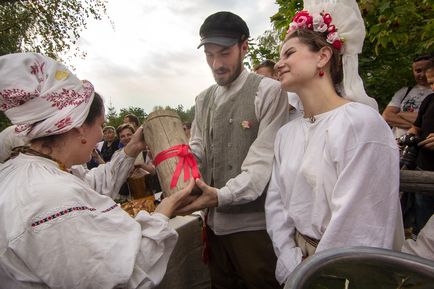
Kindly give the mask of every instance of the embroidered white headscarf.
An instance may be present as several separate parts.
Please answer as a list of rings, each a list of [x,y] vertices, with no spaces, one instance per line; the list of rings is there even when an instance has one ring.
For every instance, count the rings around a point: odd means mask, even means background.
[[[304,10],[308,10],[310,14],[315,14],[324,11],[330,14],[332,18],[332,24],[335,25],[340,37],[345,41],[341,50],[343,71],[343,79],[340,89],[343,97],[349,100],[365,104],[370,106],[378,111],[378,105],[375,99],[368,96],[364,88],[363,82],[358,72],[358,54],[362,52],[363,44],[365,36],[365,29],[364,22],[359,9],[358,5],[355,0],[304,0]]]
[[[5,112],[6,116],[10,119],[12,123],[17,125],[15,132],[20,135],[24,135],[31,139],[52,135],[64,133],[83,124],[88,114],[94,95],[93,85],[87,81],[81,81],[62,64],[48,57],[35,53],[19,53],[0,56],[0,110]]]

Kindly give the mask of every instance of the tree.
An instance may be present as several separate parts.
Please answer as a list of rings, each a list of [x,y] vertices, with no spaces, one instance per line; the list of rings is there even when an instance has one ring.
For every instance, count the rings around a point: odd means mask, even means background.
[[[386,105],[395,91],[406,85],[412,85],[413,79],[411,72],[412,59],[417,55],[434,51],[434,0],[415,1],[409,0],[360,0],[358,3],[364,19],[367,33],[362,54],[359,56],[360,74],[363,80],[368,94],[376,98],[381,108]],[[303,3],[299,0],[275,0],[279,7],[278,12],[271,17],[275,33],[283,39],[290,22],[295,13],[303,8]],[[265,53],[260,57],[274,59],[274,46],[271,41],[260,40],[258,44],[258,50]],[[264,34],[265,39],[270,32]],[[256,59],[252,57],[252,62]]]
[[[106,124],[109,125],[110,125],[116,128],[121,122],[119,122],[119,118],[116,111],[115,107],[114,107],[110,104],[107,109],[108,109],[106,115]]]
[[[189,109],[185,110],[184,109],[183,105],[179,104],[176,108],[173,108],[169,106],[164,107],[162,106],[155,106],[153,109],[153,111],[160,110],[170,110],[176,112],[179,116],[182,122],[192,122],[194,118],[195,108],[195,106],[193,106]]]
[[[75,44],[82,30],[86,28],[88,18],[101,19],[106,13],[106,0],[11,0],[0,2],[0,56],[5,54],[30,51],[35,52],[42,53],[57,60],[61,60],[60,53],[73,49],[75,55],[79,54],[84,55]],[[10,125],[10,122],[4,114],[0,112],[0,131]]]
[[[120,117],[123,119],[128,114],[133,114],[139,118],[139,121],[141,124],[148,115],[142,108],[136,107],[129,107],[128,109],[122,108],[120,111]]]
[[[250,66],[250,68],[254,67],[259,64],[263,61],[268,59],[269,60],[277,61],[279,58],[279,46],[281,42],[280,36],[281,32],[277,30],[266,30],[264,34],[260,36],[254,41],[249,41],[249,51],[247,56],[249,60],[248,66]]]
[[[37,0],[31,1],[19,0],[17,1],[2,1],[0,5],[0,55],[11,53],[31,51],[44,54],[55,59],[60,59],[60,53],[67,50],[73,49],[74,55],[83,54],[75,44],[81,33],[86,26],[89,18],[100,19],[106,14],[106,0]]]
[[[107,119],[106,125],[108,125],[112,126],[116,128],[123,123],[123,121],[124,117],[128,114],[132,114],[136,115],[139,119],[139,122],[142,123],[147,116],[147,113],[141,108],[137,107],[121,108],[119,114],[117,114],[116,110],[113,106],[109,106],[108,111],[106,115],[106,121]]]
[[[360,71],[368,94],[376,97],[382,108],[386,105],[395,91],[406,85],[415,85],[411,70],[412,59],[416,56],[422,54],[432,53],[434,49],[434,1],[430,0],[417,1],[405,0],[388,1],[384,0],[360,0],[359,4],[365,22],[367,33],[362,54],[360,58]]]
[[[266,31],[255,40],[251,41],[248,56],[249,62],[248,66],[253,67],[255,66],[264,60],[269,59],[277,62],[279,58],[280,45],[286,35],[286,31],[291,20],[297,11],[302,10],[303,6],[303,0],[276,0],[276,4],[280,5],[277,13],[269,18],[273,24],[274,28],[275,29]]]

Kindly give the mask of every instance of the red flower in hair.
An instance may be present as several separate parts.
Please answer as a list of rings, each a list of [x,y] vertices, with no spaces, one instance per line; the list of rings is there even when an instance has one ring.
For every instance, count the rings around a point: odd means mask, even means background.
[[[308,11],[299,11],[301,12],[297,12],[293,19],[293,22],[297,23],[299,27],[302,26],[306,25],[306,26],[310,24],[312,26],[313,18],[309,13]]]
[[[323,15],[324,23],[328,25],[330,25],[331,21],[332,23],[332,18],[330,14],[328,13],[324,13]]]
[[[321,33],[326,37],[327,42],[334,46],[336,49],[340,50],[343,45],[343,40],[339,36],[338,32],[335,26],[331,24],[332,22],[332,18],[330,14],[325,12],[316,13],[312,15],[307,11],[303,10],[304,11],[297,12],[289,26],[288,33],[290,33],[295,30],[302,29],[309,29]]]
[[[331,33],[336,32],[336,28],[335,25],[330,25],[327,30],[330,34]]]
[[[340,50],[341,48],[343,43],[342,40],[335,40],[332,44],[336,49]]]

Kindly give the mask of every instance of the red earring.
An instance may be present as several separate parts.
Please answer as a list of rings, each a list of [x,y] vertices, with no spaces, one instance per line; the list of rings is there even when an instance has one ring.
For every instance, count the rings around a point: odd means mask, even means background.
[[[87,143],[86,139],[81,139],[81,144],[86,144]]]
[[[319,76],[322,77],[323,77],[325,73],[323,72],[325,71],[321,70],[319,72]]]

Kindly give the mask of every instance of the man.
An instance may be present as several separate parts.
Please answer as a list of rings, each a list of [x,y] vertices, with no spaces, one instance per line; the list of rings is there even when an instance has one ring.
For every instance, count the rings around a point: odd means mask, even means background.
[[[275,62],[271,60],[264,60],[259,64],[254,67],[254,72],[260,75],[261,75],[275,79],[277,79],[277,75],[274,68],[275,64]]]
[[[302,115],[303,107],[301,102],[297,94],[288,91],[289,114],[289,121],[290,121]],[[278,79],[277,73],[275,70],[275,62],[271,60],[265,60],[259,64],[255,66],[253,70],[256,74],[275,79]]]
[[[132,125],[135,130],[140,126],[140,124],[139,120],[137,116],[133,114],[128,114],[124,116],[123,122],[124,124],[128,124]]]
[[[200,29],[201,41],[199,47],[203,46],[207,62],[217,83],[204,91],[196,98],[195,117],[192,126],[190,145],[200,164],[204,181],[196,180],[197,184],[202,191],[202,195],[189,205],[180,210],[180,214],[208,208],[206,220],[206,236],[209,247],[209,264],[213,288],[280,288],[274,276],[276,257],[266,230],[264,208],[265,193],[272,169],[273,151],[273,143],[277,130],[287,121],[288,113],[287,94],[281,90],[280,85],[277,81],[248,72],[243,65],[243,60],[248,50],[249,29],[244,21],[238,16],[229,12],[219,12],[207,17]]]
[[[414,134],[421,137],[423,140],[418,145],[420,148],[418,153],[416,163],[419,169],[427,171],[434,171],[434,92],[433,94],[434,86],[434,57],[433,60],[426,65],[426,74],[427,84],[432,87],[431,94],[424,99],[421,105],[415,121],[412,126],[408,131],[409,134]],[[421,194],[415,194],[415,205],[414,209],[415,213],[415,233],[418,234],[419,232],[434,213],[434,197],[429,195]]]
[[[427,82],[424,68],[428,63],[432,56],[430,55],[425,55],[417,57],[413,60],[412,69],[416,84],[415,86],[410,88],[404,87],[397,91],[388,105],[383,112],[383,117],[390,126],[393,127],[393,132],[396,138],[397,138],[405,134],[412,124],[416,119],[418,110],[422,102],[426,96],[432,93]]]

